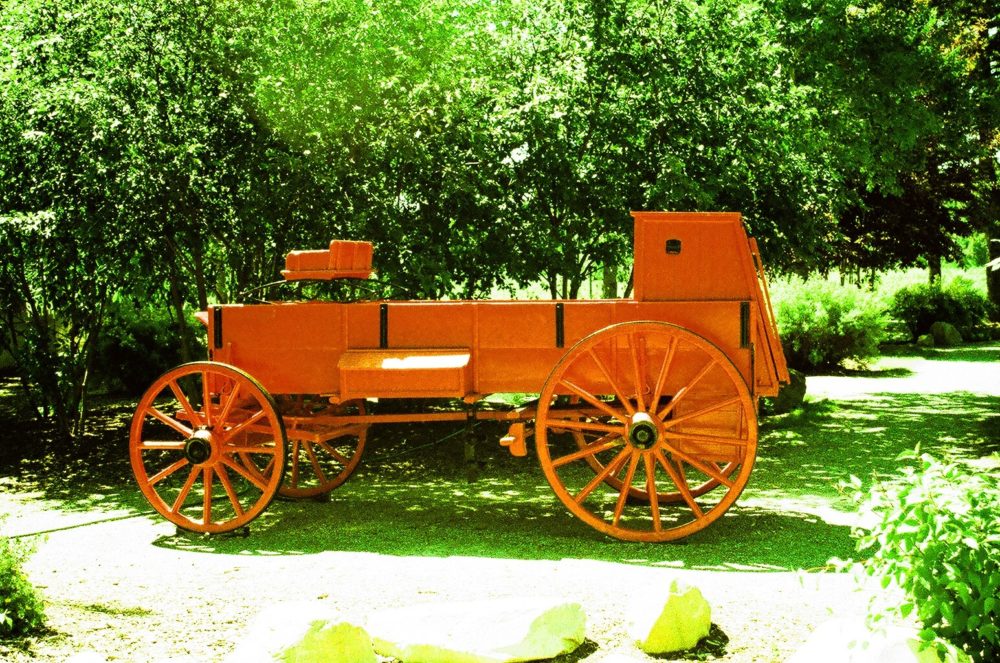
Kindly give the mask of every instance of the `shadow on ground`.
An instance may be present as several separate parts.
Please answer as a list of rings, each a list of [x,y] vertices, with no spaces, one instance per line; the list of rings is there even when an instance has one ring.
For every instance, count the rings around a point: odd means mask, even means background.
[[[713,526],[676,544],[625,543],[604,536],[570,516],[550,493],[549,485],[525,480],[484,479],[471,486],[447,480],[404,485],[349,483],[328,502],[278,502],[252,524],[249,537],[208,537],[186,534],[161,538],[156,545],[194,551],[236,554],[308,554],[326,551],[365,552],[399,556],[466,556],[517,559],[548,559],[581,558],[683,568],[772,571],[823,567],[831,556],[849,557],[853,548],[849,527],[831,525],[807,514],[737,506]]]

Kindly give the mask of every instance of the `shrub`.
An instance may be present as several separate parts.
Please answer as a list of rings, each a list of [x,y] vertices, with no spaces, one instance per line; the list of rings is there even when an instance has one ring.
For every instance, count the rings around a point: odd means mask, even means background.
[[[786,358],[792,367],[805,371],[835,367],[850,359],[862,363],[878,355],[878,345],[883,336],[886,322],[885,315],[872,296],[853,286],[842,286],[828,280],[810,279],[810,280],[776,284],[774,295],[777,319]]]
[[[987,318],[990,311],[990,303],[985,294],[976,288],[972,282],[962,277],[956,277],[944,287],[939,284],[917,284],[903,287],[894,293],[890,309],[891,314],[905,323],[914,337],[928,333],[932,324],[938,321],[951,323],[967,338],[973,337]]]
[[[118,304],[111,309],[94,358],[95,371],[104,387],[113,391],[122,391],[131,395],[141,394],[159,375],[181,362],[180,340],[175,321],[161,309],[149,307],[136,308],[127,304]],[[195,332],[195,338],[199,337],[204,332]]]
[[[28,554],[27,547],[0,535],[0,637],[6,637],[26,635],[40,629],[44,622],[44,614],[42,602],[20,567]]]
[[[1000,661],[1000,531],[996,526],[1000,505],[1000,490],[996,484],[955,464],[943,464],[926,454],[920,457],[920,468],[905,468],[903,480],[872,490],[862,510],[872,517],[873,530],[859,534],[858,550],[871,550],[871,556],[860,564],[866,574],[879,580],[883,589],[899,588],[904,596],[901,604],[879,609],[888,614],[904,618],[914,615],[922,625],[921,638],[928,643],[941,638],[964,650],[975,661]],[[857,488],[861,482],[852,477]]]

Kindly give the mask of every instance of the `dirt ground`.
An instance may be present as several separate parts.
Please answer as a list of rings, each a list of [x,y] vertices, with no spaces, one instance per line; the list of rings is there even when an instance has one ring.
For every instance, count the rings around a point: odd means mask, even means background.
[[[464,480],[460,446],[452,428],[431,425],[423,432],[392,426],[373,434],[362,470],[327,501],[276,502],[244,538],[184,535],[148,509],[129,477],[124,431],[104,448],[68,457],[43,451],[0,464],[0,531],[12,536],[41,533],[26,569],[46,601],[48,632],[30,639],[0,644],[0,661],[62,661],[83,651],[109,661],[219,661],[232,651],[258,610],[286,601],[319,600],[359,620],[378,608],[494,597],[554,596],[580,602],[587,613],[587,643],[566,661],[651,660],[628,643],[621,615],[634,593],[678,578],[700,588],[712,606],[713,644],[684,656],[738,662],[784,660],[818,625],[831,618],[863,614],[868,600],[849,574],[835,572],[825,561],[852,555],[855,514],[834,485],[849,475],[891,475],[896,454],[918,442],[943,445],[974,462],[993,463],[1000,444],[1000,348],[989,346],[968,354],[894,357],[861,374],[810,378],[807,409],[763,425],[759,462],[741,501],[720,522],[680,544],[628,544],[605,538],[574,519],[558,504],[532,458],[514,459],[495,448],[496,430],[483,430],[481,479],[471,485]],[[409,457],[395,452],[419,436],[445,440]],[[127,420],[127,403],[107,415]]]

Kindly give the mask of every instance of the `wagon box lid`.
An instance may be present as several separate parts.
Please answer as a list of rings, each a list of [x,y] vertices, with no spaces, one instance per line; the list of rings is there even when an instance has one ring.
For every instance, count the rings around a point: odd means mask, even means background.
[[[368,279],[372,273],[372,264],[373,248],[370,242],[362,241],[332,240],[328,250],[299,250],[289,252],[286,257],[286,269],[280,273],[287,280],[329,280],[341,278],[349,278]]]

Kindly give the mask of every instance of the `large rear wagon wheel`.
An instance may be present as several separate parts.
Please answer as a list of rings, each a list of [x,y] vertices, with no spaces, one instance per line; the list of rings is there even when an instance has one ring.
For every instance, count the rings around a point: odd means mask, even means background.
[[[144,394],[133,417],[130,432],[130,458],[135,477],[144,495],[157,512],[183,529],[206,533],[220,533],[234,530],[246,525],[264,511],[276,495],[284,474],[286,444],[284,426],[274,401],[264,388],[248,374],[234,367],[214,362],[195,362],[179,366],[160,377]]]
[[[565,354],[547,379],[539,400],[535,433],[537,453],[544,472],[556,495],[572,513],[597,530],[620,539],[639,541],[664,541],[682,538],[702,529],[721,517],[740,495],[748,480],[756,457],[757,425],[753,400],[740,373],[720,349],[702,337],[680,327],[662,322],[630,322],[613,325],[582,339]]]

